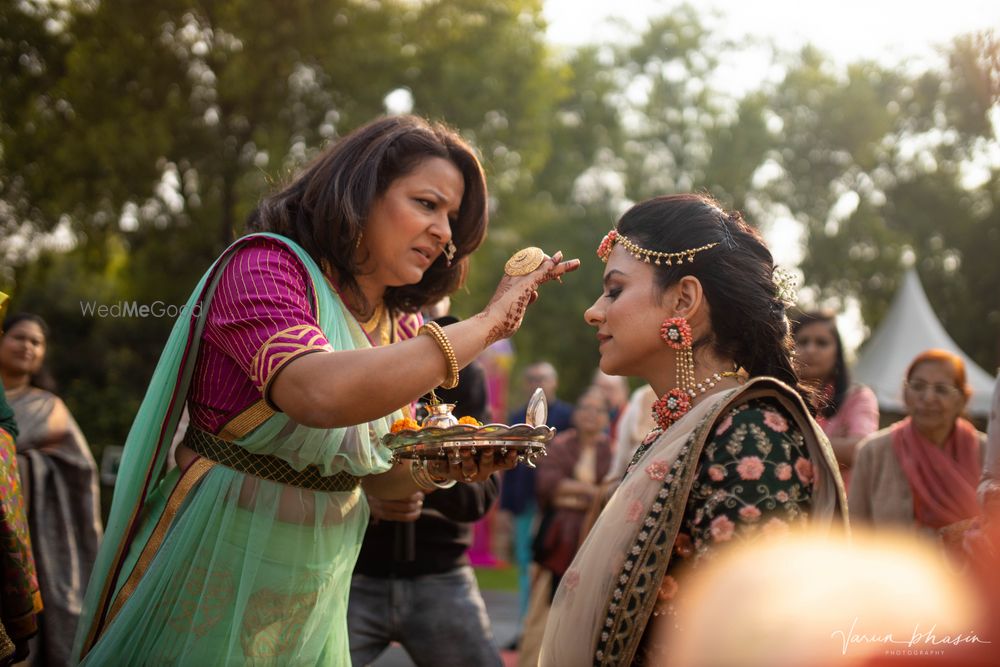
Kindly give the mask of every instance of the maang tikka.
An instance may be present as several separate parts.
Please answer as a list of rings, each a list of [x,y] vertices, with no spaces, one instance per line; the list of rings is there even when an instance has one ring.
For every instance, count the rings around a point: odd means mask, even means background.
[[[700,252],[708,250],[720,244],[716,242],[709,243],[698,247],[672,252],[659,251],[643,248],[621,233],[616,230],[611,230],[602,240],[597,250],[598,257],[606,264],[614,244],[620,244],[637,260],[658,265],[664,264],[670,266],[676,264],[693,263],[696,255]]]

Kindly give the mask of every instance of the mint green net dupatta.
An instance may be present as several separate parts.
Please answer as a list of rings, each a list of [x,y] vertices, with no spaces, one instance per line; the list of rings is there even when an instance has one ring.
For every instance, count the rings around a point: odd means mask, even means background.
[[[259,234],[242,238],[225,251],[202,278],[174,326],[127,439],[105,537],[89,585],[73,652],[86,664],[196,664],[307,665],[348,664],[346,609],[350,580],[369,514],[361,490],[327,493],[283,485],[199,459],[184,470],[167,470],[167,456],[185,401],[209,304],[223,267],[248,239],[270,236],[293,250],[311,275],[316,318],[334,350],[370,347],[367,337],[305,251],[285,237]],[[372,422],[339,429],[313,429],[293,423],[282,413],[276,413],[235,443],[254,453],[276,456],[296,467],[315,466],[326,476],[345,471],[358,477],[388,470],[390,452],[378,443],[399,411]]]

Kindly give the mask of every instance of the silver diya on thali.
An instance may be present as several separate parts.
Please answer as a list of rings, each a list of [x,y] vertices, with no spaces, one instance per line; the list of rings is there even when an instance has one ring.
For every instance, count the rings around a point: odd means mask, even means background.
[[[420,428],[403,430],[385,435],[382,442],[393,452],[394,459],[445,460],[457,453],[468,451],[474,456],[491,449],[500,458],[512,451],[517,451],[519,462],[534,468],[537,457],[546,455],[545,446],[555,436],[555,429],[546,425],[547,407],[544,392],[539,387],[528,402],[525,423],[509,425],[491,423],[483,425],[461,424],[452,413],[454,404],[440,403],[428,406],[430,414],[424,419]]]

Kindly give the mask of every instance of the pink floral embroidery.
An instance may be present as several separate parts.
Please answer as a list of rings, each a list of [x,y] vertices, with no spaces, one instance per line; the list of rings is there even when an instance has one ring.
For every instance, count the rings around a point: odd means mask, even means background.
[[[764,423],[772,430],[776,432],[783,433],[787,431],[789,426],[787,420],[777,412],[769,410],[763,410]]]
[[[737,467],[737,470],[741,478],[745,480],[755,480],[760,478],[764,471],[764,465],[760,458],[755,456],[748,456],[741,459]]]
[[[713,539],[717,542],[723,542],[728,541],[732,538],[735,528],[735,524],[727,517],[723,515],[714,519],[710,525],[710,533]]]
[[[715,464],[709,467],[708,473],[710,478],[714,481],[718,482],[723,480],[726,476],[726,471],[723,465]]]
[[[642,503],[638,500],[633,500],[628,506],[626,512],[626,521],[632,523],[637,522],[642,515],[643,509]]]
[[[778,480],[785,481],[790,480],[792,472],[792,467],[787,463],[779,463],[775,468],[775,473]]]
[[[732,425],[732,415],[730,414],[721,422],[719,424],[715,432],[718,437],[728,430]]]
[[[663,481],[666,477],[668,470],[667,462],[661,461],[654,461],[645,468],[646,473],[652,480]]]
[[[789,532],[789,525],[783,520],[777,518],[773,518],[764,524],[761,530],[767,537],[775,537],[785,535]]]
[[[784,503],[789,501],[789,494],[784,491],[778,491],[775,495],[775,499],[779,502]]]
[[[812,483],[813,479],[813,468],[811,462],[805,458],[799,458],[795,463],[795,467],[796,473],[799,479],[803,484],[808,485]]]
[[[565,585],[567,589],[572,590],[578,586],[581,576],[579,570],[568,570],[563,577],[562,580],[563,585]]]
[[[739,515],[744,521],[751,522],[755,522],[760,518],[761,514],[760,510],[754,506],[744,506],[739,511]]]
[[[657,595],[659,601],[667,601],[672,599],[676,594],[678,590],[678,583],[672,576],[666,575],[662,582]]]

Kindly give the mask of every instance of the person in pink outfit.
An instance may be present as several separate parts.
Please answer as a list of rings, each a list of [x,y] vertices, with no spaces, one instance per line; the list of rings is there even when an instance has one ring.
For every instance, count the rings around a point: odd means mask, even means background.
[[[855,449],[859,441],[879,429],[879,409],[877,399],[873,391],[864,385],[852,383],[847,368],[842,342],[833,312],[824,310],[802,313],[793,323],[793,335],[795,340],[797,368],[803,382],[816,385],[818,400],[816,419],[829,439],[836,455],[845,484],[849,483],[850,470],[854,462]]]

